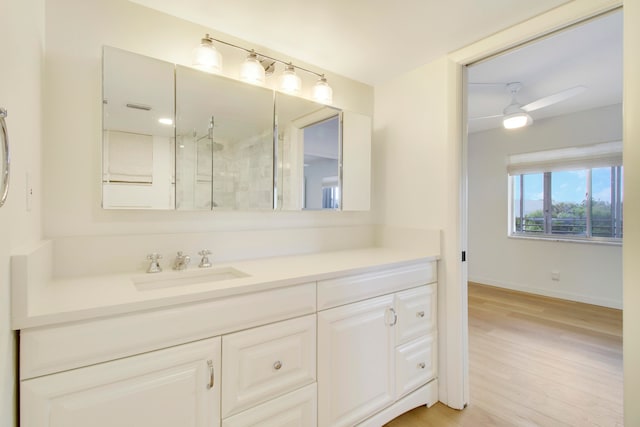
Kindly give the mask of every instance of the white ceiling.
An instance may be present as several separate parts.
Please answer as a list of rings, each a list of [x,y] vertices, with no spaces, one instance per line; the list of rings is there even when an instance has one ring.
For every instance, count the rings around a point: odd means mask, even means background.
[[[280,52],[318,67],[372,85],[380,83],[499,31],[570,1],[562,0],[370,0],[130,0],[140,4]]]
[[[507,82],[522,82],[522,88],[517,96],[517,101],[523,105],[552,94],[580,85],[586,86],[588,90],[568,100],[530,113],[534,121],[548,117],[622,103],[622,11],[577,26],[476,65],[469,67],[468,78],[469,83],[499,83],[503,85],[484,85],[470,84],[468,88],[468,117],[472,118],[500,114],[511,101],[511,96],[506,87]],[[501,126],[501,117],[469,121],[469,133]]]

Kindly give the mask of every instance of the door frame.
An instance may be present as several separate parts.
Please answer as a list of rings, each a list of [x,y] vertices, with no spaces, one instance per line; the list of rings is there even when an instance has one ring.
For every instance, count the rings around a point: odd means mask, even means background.
[[[451,219],[447,226],[454,241],[450,250],[443,251],[446,258],[456,260],[468,247],[467,208],[467,151],[468,147],[466,101],[467,97],[466,84],[466,66],[518,47],[566,28],[622,7],[622,0],[600,0],[585,2],[572,1],[479,41],[448,55],[447,77],[450,103],[448,111],[449,119],[448,145],[450,149],[447,159],[449,171],[447,185],[450,194],[457,194],[458,198],[452,198],[449,210]],[[467,268],[467,262],[458,262],[456,268],[445,271],[446,279],[451,285],[447,286],[445,346],[446,363],[443,367],[444,373],[440,386],[440,400],[452,408],[463,409],[469,402],[468,345]]]

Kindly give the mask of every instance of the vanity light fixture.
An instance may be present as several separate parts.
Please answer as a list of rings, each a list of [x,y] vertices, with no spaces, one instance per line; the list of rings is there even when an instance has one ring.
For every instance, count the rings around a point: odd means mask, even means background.
[[[173,119],[169,118],[159,118],[158,121],[160,124],[167,125],[173,125]]]
[[[296,73],[293,65],[290,63],[286,65],[284,70],[280,76],[279,86],[281,91],[288,93],[296,94],[300,93],[302,84],[301,79]]]
[[[330,104],[332,100],[332,89],[329,85],[324,75],[299,66],[295,66],[290,62],[285,61],[257,52],[253,49],[248,49],[210,36],[207,33],[193,52],[193,65],[206,71],[218,73],[222,71],[222,57],[220,53],[213,45],[213,41],[245,51],[249,54],[240,69],[240,79],[253,84],[264,84],[266,75],[272,75],[276,63],[284,64],[285,68],[280,76],[278,89],[288,93],[297,94],[301,93],[302,83],[301,78],[296,74],[296,70],[302,70],[319,78],[312,91],[313,99],[321,103]]]
[[[245,61],[243,63],[241,67],[240,73],[240,77],[242,80],[252,84],[259,84],[261,85],[265,83],[266,71],[262,64],[258,59],[255,51],[251,50]]]
[[[323,74],[313,87],[313,99],[321,103],[328,104],[332,104],[332,92],[333,94],[332,88],[328,85],[327,80]]]
[[[213,44],[213,40],[208,33],[204,38],[202,38],[200,44],[193,51],[193,65],[197,68],[212,73],[220,73],[222,69],[222,57],[220,53]]]

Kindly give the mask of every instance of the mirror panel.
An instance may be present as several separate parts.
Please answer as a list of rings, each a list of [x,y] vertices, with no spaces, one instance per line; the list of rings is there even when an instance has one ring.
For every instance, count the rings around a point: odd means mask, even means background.
[[[276,111],[278,159],[277,196],[277,208],[284,210],[300,210],[341,209],[341,136],[342,135],[340,110],[300,98],[276,92]]]
[[[174,159],[175,145],[173,121],[174,117],[174,64],[110,47],[105,47],[103,53],[103,162],[102,175],[103,209],[174,209]]]
[[[176,208],[182,210],[254,210],[273,209],[274,146],[273,141],[273,91],[220,76],[181,66],[176,66],[176,137],[177,141],[176,158]]]

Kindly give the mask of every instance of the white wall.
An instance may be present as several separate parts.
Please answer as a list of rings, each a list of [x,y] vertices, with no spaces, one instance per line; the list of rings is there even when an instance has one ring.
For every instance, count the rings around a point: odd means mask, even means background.
[[[624,386],[625,412],[625,426],[640,426],[640,406],[637,398],[640,394],[640,316],[640,263],[637,259],[640,255],[640,224],[635,219],[640,217],[640,149],[640,124],[637,118],[640,117],[640,58],[637,54],[640,50],[640,2],[633,0],[624,0],[624,144],[625,192],[633,197],[626,197],[624,208],[624,217],[634,219],[625,224],[623,254],[624,309],[623,314]]]
[[[21,1],[17,0],[1,0],[0,5],[0,39],[3,43],[0,71],[0,105],[8,110],[7,124],[10,135],[11,149],[11,185],[7,201],[0,211],[0,427],[12,427],[16,425],[16,391],[15,356],[16,342],[10,326],[9,254],[16,248],[39,240],[41,235],[40,169],[41,109],[41,79],[44,24],[44,0]],[[26,175],[28,171],[34,193],[30,212],[26,208]]]
[[[192,49],[206,32],[225,40],[249,47],[254,46],[208,29],[123,0],[55,0],[46,11],[45,120],[44,124],[47,135],[43,150],[48,162],[44,163],[45,191],[44,233],[47,238],[74,236],[192,232],[219,230],[344,226],[373,224],[372,214],[360,212],[333,212],[329,215],[311,212],[217,212],[182,212],[104,211],[100,207],[101,137],[101,57],[103,45],[109,45],[171,62],[189,65]],[[373,113],[373,87],[328,73],[326,74],[334,90],[335,106],[369,114]],[[225,74],[235,76],[247,53],[224,46],[218,46],[224,57]],[[315,77],[300,74],[307,93],[315,81]],[[258,50],[279,57],[287,56],[257,46]],[[300,63],[320,72],[319,68]]]
[[[391,227],[400,227],[424,230],[442,230],[440,251],[438,300],[439,308],[439,399],[450,406],[461,409],[466,401],[463,388],[465,354],[461,350],[462,332],[466,323],[466,289],[460,288],[461,272],[458,262],[461,248],[459,233],[459,198],[461,150],[460,145],[459,113],[457,109],[456,96],[460,80],[459,72],[448,58],[441,59],[399,76],[375,88],[375,103],[373,153],[373,165],[374,209],[379,223]]]
[[[622,105],[616,105],[543,120],[537,120],[529,127],[510,132],[501,128],[471,134],[468,141],[469,217],[468,247],[469,251],[469,280],[481,283],[550,296],[618,308],[622,308],[622,246],[516,239],[507,237],[507,218],[508,194],[506,161],[507,155],[559,148],[622,140]],[[551,270],[560,271],[560,281],[551,280]]]
[[[441,260],[439,274],[439,359],[440,400],[458,409],[468,401],[468,385],[465,381],[466,355],[463,350],[466,345],[466,307],[465,264],[459,264],[460,251],[466,242],[461,242],[461,189],[465,184],[460,175],[463,159],[461,150],[462,132],[462,66],[533,39],[539,35],[558,29],[605,11],[619,4],[620,0],[576,0],[502,31],[376,87],[374,126],[374,200],[378,220],[385,225],[404,225],[409,227],[442,229]],[[635,15],[633,23],[640,23],[640,16]],[[625,242],[629,239],[628,228],[625,232]],[[631,161],[625,153],[625,165]],[[636,284],[640,273],[635,269]]]

